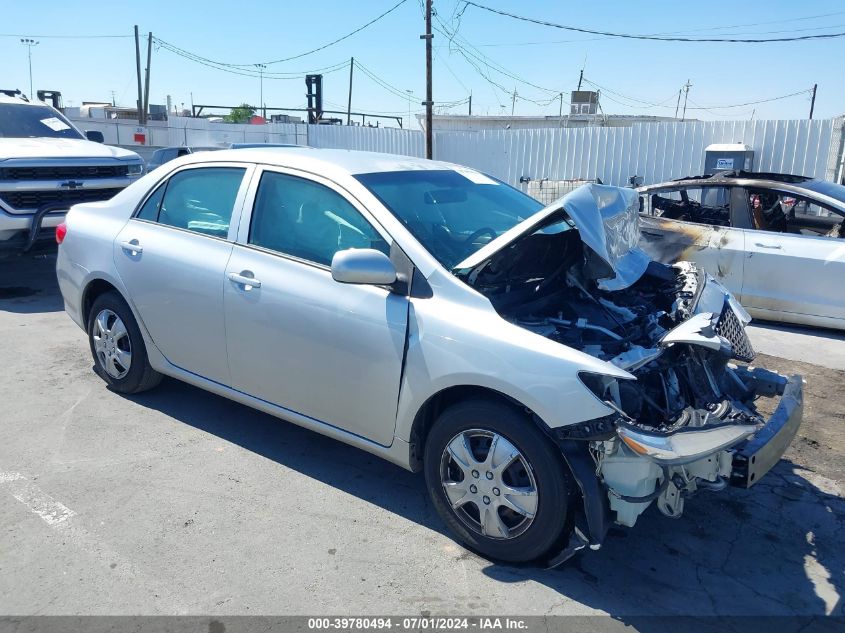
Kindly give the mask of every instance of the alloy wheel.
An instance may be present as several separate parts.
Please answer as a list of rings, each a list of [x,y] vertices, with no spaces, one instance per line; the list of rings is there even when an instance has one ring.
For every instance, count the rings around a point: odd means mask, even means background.
[[[485,537],[496,539],[513,539],[524,533],[533,522],[538,506],[538,492],[533,470],[525,457],[509,440],[497,433],[481,429],[472,429],[459,432],[449,441],[442,454],[440,468],[441,483],[447,499],[456,515],[468,528]]]
[[[97,358],[101,366],[111,378],[120,379],[126,376],[131,366],[132,355],[130,338],[126,326],[116,313],[108,309],[103,309],[97,315],[94,322],[92,336]]]

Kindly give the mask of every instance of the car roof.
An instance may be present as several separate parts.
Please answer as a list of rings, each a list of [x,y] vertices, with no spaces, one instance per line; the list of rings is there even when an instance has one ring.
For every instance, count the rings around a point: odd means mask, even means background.
[[[737,185],[745,187],[757,187],[765,189],[776,189],[791,192],[798,195],[816,194],[815,198],[819,201],[829,203],[845,211],[845,186],[832,182],[799,175],[762,172],[730,171],[717,174],[682,178],[664,182],[638,187],[637,192],[646,193],[659,190],[678,188],[712,186],[726,186]]]
[[[457,166],[450,163],[428,160],[410,156],[353,150],[329,149],[322,149],[300,146],[292,147],[261,147],[218,150],[212,153],[195,153],[181,159],[186,164],[226,161],[231,162],[251,162],[276,166],[296,168],[326,175],[351,175],[394,171],[435,170],[455,169]]]
[[[6,93],[0,91],[0,104],[9,104],[26,105],[38,107],[50,107],[46,103],[36,100],[30,101],[24,98],[17,96],[10,96]]]

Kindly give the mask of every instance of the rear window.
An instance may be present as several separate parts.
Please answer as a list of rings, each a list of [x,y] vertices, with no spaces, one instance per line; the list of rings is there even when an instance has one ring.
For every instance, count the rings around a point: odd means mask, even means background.
[[[0,138],[37,138],[41,137],[79,139],[83,138],[70,122],[58,112],[48,107],[26,104],[18,104],[0,103]]]

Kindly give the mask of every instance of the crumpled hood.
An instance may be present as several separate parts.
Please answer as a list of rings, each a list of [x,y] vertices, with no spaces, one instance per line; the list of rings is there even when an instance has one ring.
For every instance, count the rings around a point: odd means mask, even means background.
[[[637,192],[632,189],[595,184],[586,184],[574,190],[498,237],[455,266],[455,270],[473,269],[488,260],[500,251],[534,232],[556,214],[562,212],[566,214],[579,231],[582,242],[609,266],[614,275],[596,280],[599,288],[610,291],[623,289],[635,283],[645,271],[650,260],[649,256],[639,248],[639,205]]]
[[[0,138],[0,161],[11,158],[37,159],[42,158],[48,159],[61,158],[109,158],[122,160],[139,159],[138,155],[132,151],[83,139],[51,138]]]

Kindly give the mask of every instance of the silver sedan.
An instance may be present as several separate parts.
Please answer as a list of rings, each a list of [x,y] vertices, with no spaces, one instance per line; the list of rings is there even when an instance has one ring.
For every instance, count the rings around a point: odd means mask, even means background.
[[[546,208],[506,184],[468,168],[408,157],[304,148],[255,148],[191,155],[167,163],[107,202],[77,205],[57,229],[59,282],[68,314],[88,335],[97,373],[115,392],[136,393],[155,387],[164,374],[325,434],[424,474],[433,504],[460,541],[480,553],[499,560],[560,563],[582,548],[599,549],[612,522],[630,527],[652,502],[667,516],[678,517],[692,491],[754,484],[778,461],[801,421],[801,380],[735,364],[755,356],[743,329],[750,317],[723,286],[687,262],[671,266],[655,263],[640,250],[636,192],[589,184]],[[753,402],[760,395],[782,398],[775,414],[765,421]]]

